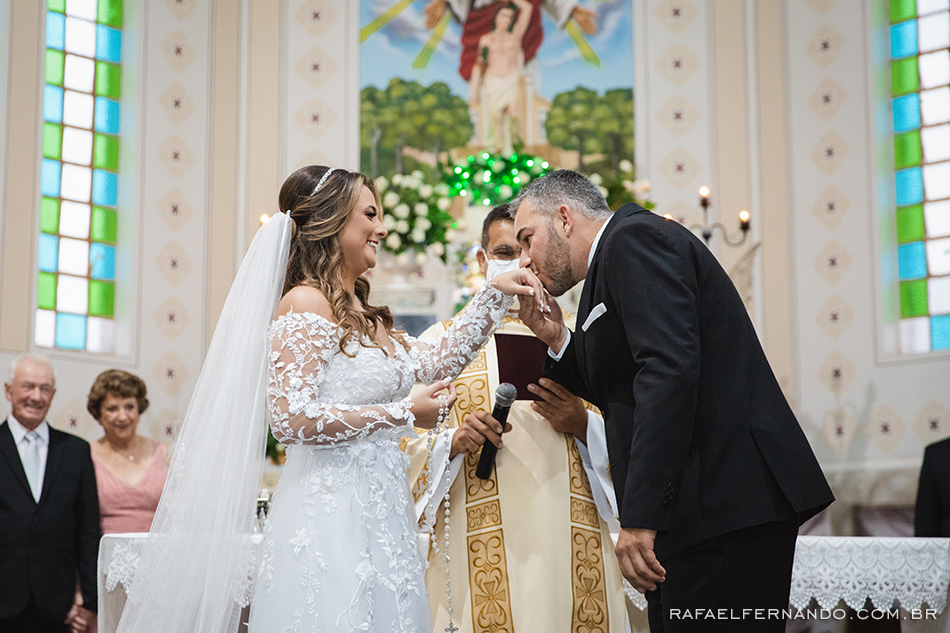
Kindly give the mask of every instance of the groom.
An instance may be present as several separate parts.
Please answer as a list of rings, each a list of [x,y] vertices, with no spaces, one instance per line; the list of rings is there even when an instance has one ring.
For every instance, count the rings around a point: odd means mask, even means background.
[[[551,349],[547,370],[553,379],[599,407],[605,414],[609,460],[623,527],[616,549],[623,575],[648,598],[651,631],[785,631],[781,613],[787,606],[798,525],[834,500],[815,457],[772,372],[743,303],[728,276],[708,249],[686,227],[629,203],[613,214],[596,186],[576,172],[560,169],[534,181],[511,203],[523,266],[530,267],[552,295],[558,296],[585,279],[574,334],[565,327],[556,303],[544,314],[525,301],[521,318]]]

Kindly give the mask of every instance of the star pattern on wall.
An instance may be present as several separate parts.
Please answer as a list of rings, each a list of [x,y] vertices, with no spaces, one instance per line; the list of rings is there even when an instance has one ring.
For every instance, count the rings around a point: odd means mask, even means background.
[[[659,21],[668,29],[674,33],[680,33],[690,25],[696,18],[698,14],[697,8],[693,1],[679,0],[666,0],[657,4],[654,10],[654,14]]]
[[[677,136],[682,136],[699,122],[701,114],[695,106],[688,100],[681,96],[675,96],[667,101],[658,111],[656,116],[659,123],[665,128]]]
[[[699,65],[699,60],[690,50],[679,44],[674,44],[665,51],[659,58],[657,62],[657,69],[670,81],[675,84],[681,84],[689,79],[696,71]]]
[[[162,44],[162,50],[170,66],[178,71],[185,70],[195,59],[196,52],[194,47],[182,31],[176,31],[166,38]]]
[[[828,282],[834,284],[841,280],[851,267],[852,261],[852,256],[845,246],[835,240],[830,240],[819,252],[814,263],[815,268],[820,275]]]
[[[666,156],[660,163],[660,169],[670,183],[677,188],[681,188],[687,186],[698,176],[700,168],[700,163],[689,151],[681,147],[675,149]]]
[[[49,420],[50,424],[56,428],[81,437],[92,438],[102,436],[102,431],[98,423],[86,409],[86,401],[78,398],[70,398]],[[91,376],[89,381],[90,386],[95,376]]]
[[[833,118],[838,112],[845,100],[846,94],[845,90],[836,82],[830,78],[826,78],[821,81],[812,94],[809,103],[813,111],[823,119],[827,121]]]
[[[298,78],[301,78],[311,86],[316,88],[325,83],[327,79],[337,71],[336,64],[332,56],[322,49],[318,48],[312,48],[299,57],[294,65],[294,69]]]
[[[846,390],[856,375],[856,370],[854,365],[844,354],[835,349],[826,359],[822,364],[819,370],[819,378],[823,385],[833,393],[839,394]]]
[[[164,278],[172,285],[176,285],[190,273],[192,268],[191,260],[181,246],[177,242],[173,241],[165,246],[159,253],[156,259],[156,262]]]
[[[337,6],[332,2],[323,1],[319,2],[316,1],[303,3],[293,15],[298,24],[302,25],[311,35],[316,36],[326,32],[336,21],[338,17],[338,9],[341,4]]]
[[[197,3],[197,0],[165,0],[170,12],[178,19],[181,20],[187,17],[195,7]]]
[[[160,386],[168,395],[179,395],[181,387],[187,380],[189,373],[179,356],[174,351],[170,350],[161,356],[153,367],[153,375]]]
[[[172,296],[163,301],[156,309],[153,316],[158,327],[168,339],[173,340],[177,338],[187,327],[190,321],[188,312],[186,308],[178,298]]]
[[[844,457],[847,453],[856,435],[857,429],[857,423],[849,411],[843,408],[836,408],[826,415],[822,423],[821,432],[824,439],[838,455]]]
[[[172,409],[163,409],[161,412],[153,416],[150,426],[151,437],[163,442],[169,443],[174,440],[177,436],[181,426],[181,420],[179,414]]]
[[[849,197],[842,191],[834,185],[829,185],[819,194],[813,206],[813,214],[820,224],[831,231],[837,227],[848,212],[851,205]]]
[[[163,164],[173,176],[179,176],[193,166],[194,162],[193,154],[185,140],[177,136],[173,136],[166,141],[159,150],[161,159]]]
[[[157,202],[157,210],[159,215],[165,222],[171,230],[177,231],[189,223],[194,214],[191,206],[182,192],[176,188],[172,188]]]
[[[842,137],[833,131],[828,131],[821,138],[812,150],[811,159],[821,170],[830,175],[837,171],[844,162],[849,152],[849,147]]]
[[[933,400],[929,400],[922,408],[916,416],[913,426],[915,433],[929,443],[943,438],[950,434],[950,411],[944,406]]]
[[[192,99],[182,84],[178,82],[174,82],[162,93],[160,101],[165,112],[172,121],[177,124],[181,124],[189,118],[194,110],[194,104]]]
[[[838,56],[844,44],[844,38],[835,28],[830,25],[826,24],[820,27],[809,43],[808,48],[809,55],[814,62],[819,65],[826,68],[832,64]]]
[[[816,321],[823,332],[833,339],[839,338],[849,326],[853,318],[853,312],[851,308],[844,299],[836,295],[832,295],[823,305],[816,316]]]
[[[301,107],[294,117],[294,121],[299,128],[315,139],[320,137],[333,127],[337,123],[337,118],[332,109],[325,103],[317,99],[312,99]]]
[[[890,452],[897,445],[907,429],[907,424],[896,410],[891,406],[885,403],[881,403],[874,408],[869,419],[867,429],[872,445],[882,452]]]

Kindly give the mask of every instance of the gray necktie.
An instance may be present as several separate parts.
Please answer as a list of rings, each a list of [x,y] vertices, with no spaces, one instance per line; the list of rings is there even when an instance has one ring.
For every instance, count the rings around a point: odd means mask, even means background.
[[[24,469],[34,498],[38,503],[41,491],[38,485],[40,473],[40,445],[41,439],[38,433],[31,430],[25,435],[24,440],[26,444],[22,458]]]

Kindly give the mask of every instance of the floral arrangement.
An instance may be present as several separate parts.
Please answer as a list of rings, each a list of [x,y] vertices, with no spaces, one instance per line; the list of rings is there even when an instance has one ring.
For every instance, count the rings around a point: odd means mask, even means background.
[[[417,170],[408,175],[396,174],[389,180],[382,176],[376,179],[384,211],[383,223],[389,233],[384,242],[385,249],[397,255],[415,254],[416,264],[423,265],[431,254],[446,262],[447,254],[446,247],[447,235],[453,228],[454,221],[448,210],[450,206],[449,187],[444,183],[432,185],[423,182],[424,174]]]
[[[588,174],[588,178],[599,188],[606,199],[610,208],[616,210],[625,203],[633,202],[647,209],[655,208],[655,202],[644,196],[651,190],[651,182],[644,180],[634,180],[634,164],[630,161],[625,159],[620,161],[616,175],[606,178],[597,173]]]
[[[450,195],[464,197],[470,205],[478,204],[490,207],[510,201],[532,180],[550,171],[550,165],[542,158],[528,154],[513,153],[509,155],[482,152],[467,157],[454,165],[443,169],[443,180],[448,184]]]

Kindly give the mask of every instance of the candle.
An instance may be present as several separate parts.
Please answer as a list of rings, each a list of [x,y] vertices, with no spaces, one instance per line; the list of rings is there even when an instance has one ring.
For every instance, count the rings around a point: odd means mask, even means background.
[[[270,216],[265,213],[260,216],[260,223],[263,225],[267,223],[270,219]]]
[[[743,209],[739,212],[740,228],[743,232],[749,231],[750,226],[750,215],[748,211]]]

